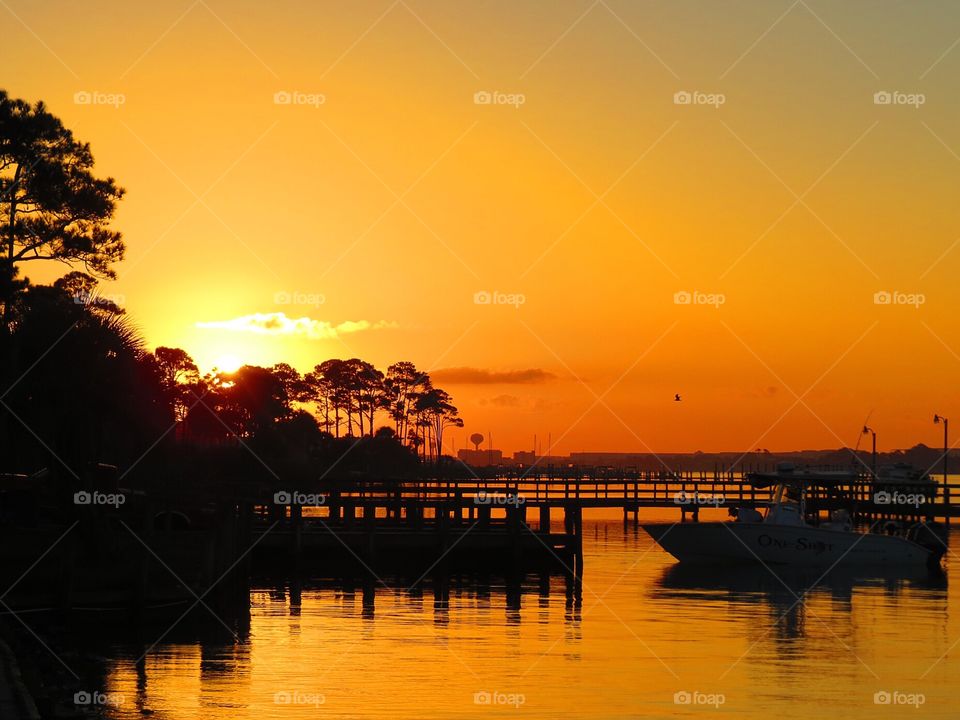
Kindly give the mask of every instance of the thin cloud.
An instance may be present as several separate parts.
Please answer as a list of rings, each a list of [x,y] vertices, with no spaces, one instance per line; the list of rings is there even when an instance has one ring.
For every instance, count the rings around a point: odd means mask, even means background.
[[[315,340],[335,339],[341,335],[396,326],[385,321],[374,323],[365,320],[355,321],[346,321],[335,325],[326,321],[315,320],[307,317],[289,318],[282,312],[274,313],[256,313],[227,320],[201,322],[195,323],[198,328],[226,330],[236,332],[247,332],[264,335],[287,335],[300,336]]]
[[[547,382],[555,379],[555,375],[545,370],[537,368],[503,371],[497,371],[479,368],[465,367],[456,367],[430,371],[431,378],[436,381],[451,384],[475,385],[516,384],[538,384]]]

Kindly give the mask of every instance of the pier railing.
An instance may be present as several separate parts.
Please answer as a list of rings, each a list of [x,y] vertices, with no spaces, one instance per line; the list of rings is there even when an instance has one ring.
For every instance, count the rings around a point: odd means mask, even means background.
[[[728,501],[762,502],[770,500],[773,488],[758,488],[741,478],[715,477],[659,478],[543,478],[531,479],[509,478],[455,480],[381,481],[334,481],[318,484],[317,488],[355,497],[372,499],[398,495],[405,498],[473,497],[479,494],[504,494],[521,495],[528,503],[553,502],[560,500],[609,500],[615,504],[634,501],[682,503],[696,494],[704,498],[724,498]],[[880,489],[865,476],[850,484],[838,486],[838,490],[865,502]],[[938,499],[957,495],[960,483],[927,485],[929,491],[937,490]]]
[[[378,505],[415,503],[434,504],[503,506],[507,505],[546,506],[575,505],[583,507],[636,509],[644,507],[676,507],[682,510],[733,507],[764,507],[772,501],[774,487],[758,487],[739,477],[719,473],[664,477],[654,474],[630,477],[505,477],[486,479],[380,481],[358,480],[328,481],[318,484],[313,490],[323,493],[330,502],[350,502],[360,505],[373,504]],[[865,513],[950,516],[955,514],[952,501],[960,491],[960,482],[910,487],[887,486],[887,497],[878,496],[885,486],[875,485],[870,475],[862,475],[832,489],[812,487],[807,491],[808,506],[829,509],[854,505]]]
[[[480,503],[497,503],[505,499],[517,501],[530,505],[560,504],[568,500],[583,505],[618,507],[626,505],[678,505],[699,502],[703,503],[732,501],[756,503],[770,501],[770,490],[757,488],[737,480],[620,479],[562,478],[542,479],[506,479],[455,481],[433,481],[406,483],[390,491],[401,496],[424,499],[461,498]],[[379,495],[384,491],[376,489],[364,489],[350,494],[361,498]]]

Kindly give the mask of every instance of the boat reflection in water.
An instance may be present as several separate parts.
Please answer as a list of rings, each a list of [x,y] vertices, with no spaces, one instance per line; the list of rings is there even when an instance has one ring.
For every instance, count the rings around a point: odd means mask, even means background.
[[[798,595],[813,592],[826,592],[836,599],[849,598],[858,588],[881,589],[894,596],[905,589],[945,591],[947,587],[947,575],[939,568],[896,568],[888,569],[873,567],[861,570],[853,568],[836,568],[826,573],[818,568],[781,566],[768,570],[751,565],[717,566],[678,563],[667,566],[657,584],[658,589],[663,592],[678,591],[703,591],[699,599],[709,599],[722,591],[725,601],[735,597],[744,600],[774,600],[782,596],[795,600]]]
[[[710,603],[735,609],[759,629],[755,642],[767,635],[778,640],[798,640],[804,638],[808,620],[825,627],[830,635],[842,624],[844,615],[850,622],[856,596],[866,599],[880,595],[895,604],[901,595],[909,595],[910,600],[941,605],[946,611],[947,575],[938,567],[851,568],[838,567],[826,572],[819,568],[804,566],[711,565],[679,563],[668,566],[656,581],[650,596],[655,600],[703,607]],[[756,613],[757,605],[768,611],[761,622]],[[822,601],[830,604],[827,610],[819,609]]]

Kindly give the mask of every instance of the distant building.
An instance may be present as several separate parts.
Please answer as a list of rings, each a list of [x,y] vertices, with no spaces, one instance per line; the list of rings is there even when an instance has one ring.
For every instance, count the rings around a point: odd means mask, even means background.
[[[537,458],[536,453],[532,451],[516,451],[513,456],[514,464],[521,466],[529,466],[534,464]]]
[[[532,451],[516,451],[513,456],[513,464],[519,467],[530,467],[535,465],[542,468],[555,467],[567,467],[571,464],[569,456],[549,455],[538,455]]]
[[[503,454],[501,450],[493,449],[476,450],[472,449],[460,449],[457,453],[458,459],[467,464],[474,467],[478,467],[499,466],[503,464]]]

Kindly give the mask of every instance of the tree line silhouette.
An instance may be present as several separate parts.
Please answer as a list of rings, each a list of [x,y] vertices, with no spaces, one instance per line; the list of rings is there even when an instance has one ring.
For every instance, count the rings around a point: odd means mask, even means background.
[[[190,356],[180,348],[158,347],[152,357],[159,370],[162,385],[179,426],[179,434],[184,440],[225,441],[234,436],[241,439],[253,437],[280,421],[313,423],[325,433],[336,438],[372,437],[376,433],[383,437],[392,437],[419,453],[424,460],[438,461],[443,455],[443,436],[447,427],[462,427],[463,423],[449,393],[432,385],[429,374],[418,369],[412,362],[404,361],[389,366],[384,373],[368,362],[357,358],[326,360],[304,375],[287,363],[279,363],[270,368],[246,365],[233,372],[213,372],[203,376]],[[378,414],[392,423],[375,430]]]
[[[112,178],[96,178],[89,144],[80,142],[43,104],[14,99],[0,91],[0,472],[29,472],[45,465],[75,479],[90,462],[104,461],[167,481],[202,474],[252,476],[258,466],[240,451],[252,451],[272,475],[275,467],[310,478],[335,466],[342,472],[414,473],[426,460],[441,465],[445,429],[463,424],[449,394],[433,385],[428,374],[405,360],[381,370],[358,358],[326,360],[304,374],[285,362],[271,367],[245,366],[233,373],[215,372],[202,375],[186,350],[161,347],[152,352],[123,309],[97,293],[98,281],[116,277],[114,267],[126,252],[122,235],[109,226],[124,191]],[[70,271],[51,285],[33,284],[21,275],[25,264],[37,261],[61,262]]]

